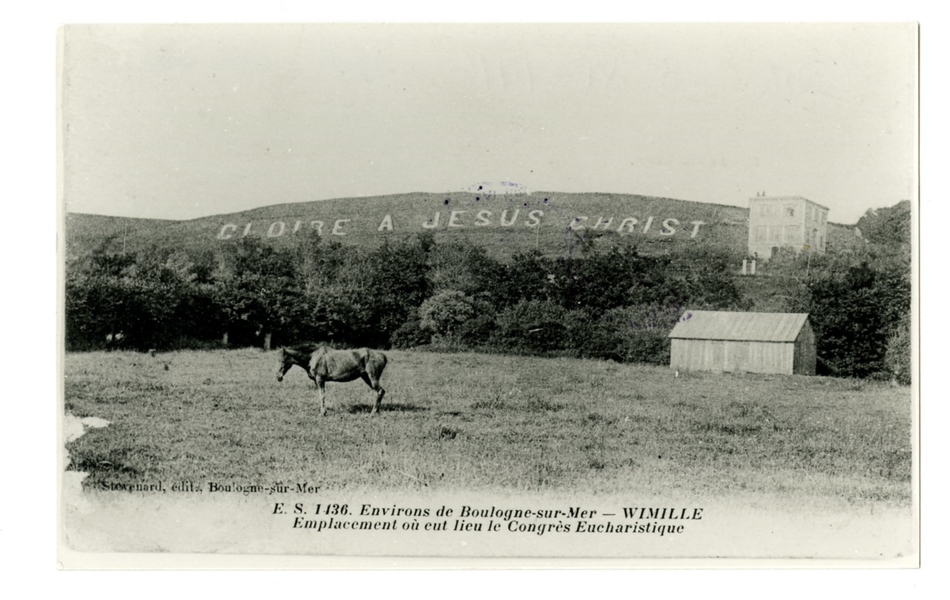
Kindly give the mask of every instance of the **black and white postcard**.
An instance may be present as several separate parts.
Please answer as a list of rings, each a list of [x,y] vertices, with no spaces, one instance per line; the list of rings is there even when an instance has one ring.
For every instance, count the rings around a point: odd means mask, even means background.
[[[917,231],[918,26],[906,23],[816,24],[506,24],[66,25],[59,35],[60,283],[60,559],[65,567],[200,565],[204,559],[285,566],[492,566],[520,564],[603,566],[769,565],[912,567],[919,565]]]

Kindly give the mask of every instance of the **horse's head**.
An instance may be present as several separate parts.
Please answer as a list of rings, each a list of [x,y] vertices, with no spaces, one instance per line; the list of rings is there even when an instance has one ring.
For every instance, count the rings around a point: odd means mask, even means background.
[[[287,353],[285,349],[281,347],[278,349],[277,358],[277,366],[276,377],[278,382],[282,381],[285,374],[295,363],[293,358]]]

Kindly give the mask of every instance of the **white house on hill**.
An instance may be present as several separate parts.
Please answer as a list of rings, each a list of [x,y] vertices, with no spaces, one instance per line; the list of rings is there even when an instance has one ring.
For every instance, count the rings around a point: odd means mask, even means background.
[[[748,253],[762,259],[771,258],[778,249],[785,247],[801,251],[825,252],[827,241],[827,220],[828,208],[799,196],[762,196],[750,198]]]

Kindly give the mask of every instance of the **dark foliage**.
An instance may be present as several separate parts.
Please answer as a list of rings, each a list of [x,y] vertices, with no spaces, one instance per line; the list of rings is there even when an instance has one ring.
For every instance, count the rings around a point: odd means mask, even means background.
[[[391,346],[398,349],[405,349],[417,347],[425,345],[429,343],[431,338],[431,333],[422,328],[420,319],[416,316],[409,319],[393,332],[391,339]]]
[[[744,298],[736,274],[742,257],[704,245],[651,255],[640,254],[634,246],[594,235],[578,236],[568,257],[552,258],[535,251],[516,254],[507,263],[494,259],[480,247],[465,241],[441,244],[429,233],[367,249],[328,242],[315,234],[284,250],[249,236],[224,247],[219,253],[154,250],[140,254],[120,252],[107,243],[87,257],[67,264],[66,299],[66,340],[68,349],[215,347],[227,333],[228,345],[290,344],[305,340],[353,346],[410,348],[437,342],[440,347],[669,364],[669,332],[685,309],[746,310],[771,289],[782,294],[770,307],[809,313],[818,339],[819,372],[848,377],[888,376],[905,383],[910,379],[910,270],[908,205],[867,212],[860,224],[871,242],[842,255],[807,256],[792,254],[769,261],[765,276],[746,283]]]
[[[909,201],[905,200],[891,207],[868,210],[858,221],[857,226],[870,243],[894,246],[899,246],[903,244],[910,244],[911,238],[911,206]]]
[[[865,377],[890,371],[885,360],[889,341],[910,310],[910,288],[909,271],[895,272],[894,265],[879,260],[876,264],[865,261],[859,264],[840,269],[820,271],[807,281],[798,299],[799,310],[808,312],[817,338],[818,368],[819,374],[849,377]]]

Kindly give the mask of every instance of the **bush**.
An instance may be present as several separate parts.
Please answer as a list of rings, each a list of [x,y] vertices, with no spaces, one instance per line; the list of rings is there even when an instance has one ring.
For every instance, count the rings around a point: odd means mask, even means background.
[[[909,277],[902,273],[895,273],[879,263],[873,265],[866,262],[840,271],[833,270],[815,275],[803,290],[798,302],[799,310],[808,313],[817,338],[818,373],[841,377],[866,377],[890,369],[885,357],[893,324],[909,312],[910,298]]]
[[[633,306],[611,310],[586,326],[582,335],[578,335],[577,347],[580,356],[592,358],[608,359],[626,363],[640,363],[660,365],[668,365],[670,358],[670,342],[667,336],[675,323],[679,312],[679,307]]]
[[[612,320],[602,317],[598,319],[586,311],[580,310],[569,311],[565,321],[567,332],[568,347],[576,351],[576,356],[582,357],[622,361],[619,351],[619,339]]]
[[[670,362],[670,351],[671,345],[667,332],[658,330],[626,330],[621,333],[620,355],[623,362],[630,363],[638,363],[668,366]]]
[[[411,348],[428,344],[431,339],[431,334],[422,328],[419,318],[414,318],[407,321],[400,326],[391,336],[391,344],[393,348],[404,349]]]
[[[568,312],[558,305],[551,302],[534,300],[535,301],[523,301],[505,310],[498,318],[497,323],[498,327],[491,339],[492,343],[500,348],[524,351],[545,352],[560,350],[569,346],[564,323]]]
[[[486,313],[474,317],[463,323],[457,329],[455,335],[460,342],[467,345],[479,346],[487,344],[497,329],[497,325],[493,316]]]
[[[476,312],[474,300],[462,292],[455,290],[444,290],[424,301],[419,309],[421,328],[436,335],[451,335],[459,326],[473,318]]]
[[[911,364],[912,353],[910,332],[908,322],[898,327],[888,340],[885,361],[890,374],[899,384],[910,385],[912,379]]]

